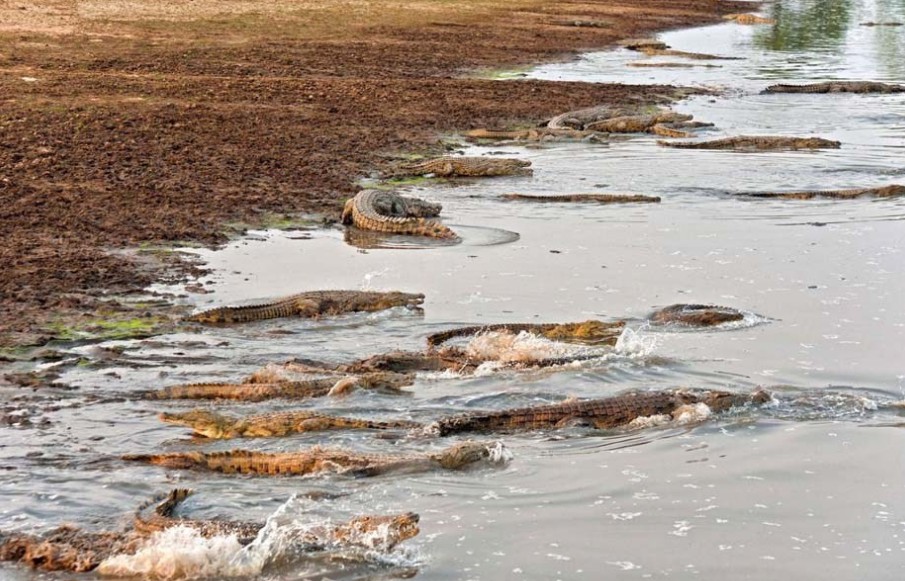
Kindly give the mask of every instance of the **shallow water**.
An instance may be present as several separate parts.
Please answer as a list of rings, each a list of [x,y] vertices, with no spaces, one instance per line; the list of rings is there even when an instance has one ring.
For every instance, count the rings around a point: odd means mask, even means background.
[[[324,288],[394,289],[426,293],[424,314],[398,310],[317,321],[285,320],[104,345],[123,349],[118,355],[91,345],[66,347],[83,361],[61,377],[77,391],[3,393],[5,400],[51,422],[46,426],[0,429],[0,528],[41,531],[64,521],[105,528],[124,525],[139,502],[176,484],[198,489],[185,508],[191,516],[264,520],[275,512],[300,523],[363,513],[419,512],[422,534],[389,555],[317,556],[271,567],[255,578],[357,578],[405,574],[413,566],[428,579],[749,578],[899,579],[905,564],[905,488],[901,447],[905,412],[889,404],[905,399],[905,225],[905,199],[832,201],[750,200],[733,196],[742,192],[849,188],[905,182],[905,95],[759,95],[766,84],[837,79],[905,80],[905,27],[859,27],[859,21],[905,20],[902,2],[788,1],[764,9],[780,20],[776,26],[721,25],[661,35],[676,49],[746,57],[738,61],[713,61],[721,68],[645,69],[625,66],[630,60],[679,61],[622,51],[590,54],[576,62],[540,67],[531,76],[544,79],[668,83],[716,88],[724,94],[690,99],[674,108],[716,125],[701,137],[747,134],[817,135],[842,141],[841,150],[754,154],[667,149],[647,135],[597,144],[470,148],[468,154],[500,153],[532,160],[535,176],[419,187],[414,194],[444,203],[444,217],[465,239],[457,246],[431,245],[404,238],[381,242],[386,248],[355,248],[337,230],[296,233],[261,232],[216,252],[196,251],[216,270],[199,307]],[[455,410],[500,408],[677,386],[746,390],[767,385],[779,400],[766,408],[719,415],[699,423],[607,432],[580,430],[500,436],[515,457],[506,467],[373,478],[248,479],[124,464],[118,454],[197,448],[287,450],[320,442],[374,452],[419,452],[446,446],[448,441],[347,432],[207,443],[186,438],[187,430],[158,423],[156,411],[195,407],[189,402],[102,401],[114,395],[184,382],[239,379],[266,363],[297,357],[340,362],[394,349],[422,349],[425,335],[458,324],[581,320],[589,318],[632,318],[618,347],[580,365],[541,371],[488,371],[473,377],[421,374],[408,397],[359,393],[342,400],[229,404],[221,408],[241,414],[302,407],[352,415],[430,420]],[[653,308],[677,302],[721,303],[748,312],[744,324],[695,332],[651,328],[642,321]],[[497,199],[508,193],[638,193],[662,196],[662,204],[527,204]],[[348,494],[332,500],[288,501],[293,494],[320,490]],[[0,578],[33,579],[39,576],[6,566]],[[533,343],[521,349],[554,353],[562,347]]]

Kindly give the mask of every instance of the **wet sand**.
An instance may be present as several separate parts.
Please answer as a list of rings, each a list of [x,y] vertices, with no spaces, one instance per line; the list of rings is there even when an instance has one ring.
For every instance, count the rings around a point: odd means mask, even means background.
[[[267,3],[266,9],[250,2],[88,2],[0,3],[0,222],[3,226],[0,262],[7,268],[0,284],[0,346],[40,343],[89,318],[144,317],[144,311],[108,300],[110,294],[134,292],[163,277],[179,277],[185,265],[166,253],[123,254],[119,249],[174,241],[219,244],[248,224],[259,224],[299,213],[334,216],[361,177],[374,173],[393,153],[444,149],[437,141],[443,132],[481,127],[530,125],[565,110],[596,104],[663,101],[673,93],[667,88],[558,83],[532,80],[502,84],[489,79],[498,68],[572,58],[579,49],[608,46],[618,39],[717,20],[720,14],[740,10],[732,2],[645,0],[569,3],[542,1],[447,3],[443,2]],[[575,22],[597,21],[597,26],[573,26]]]

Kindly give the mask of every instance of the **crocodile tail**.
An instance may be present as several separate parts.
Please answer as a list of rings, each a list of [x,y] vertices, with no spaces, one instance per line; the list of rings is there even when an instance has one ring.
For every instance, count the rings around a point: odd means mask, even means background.
[[[218,307],[197,313],[186,318],[187,321],[208,324],[233,323],[240,323],[293,316],[297,314],[297,308],[294,301],[280,301],[276,302],[256,305]]]

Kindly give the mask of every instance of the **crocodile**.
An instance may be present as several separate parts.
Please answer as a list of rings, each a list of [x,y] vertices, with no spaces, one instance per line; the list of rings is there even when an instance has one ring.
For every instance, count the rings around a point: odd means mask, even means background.
[[[701,53],[689,52],[679,50],[650,47],[639,47],[638,51],[649,56],[672,56],[697,60],[744,60],[744,57],[732,57]]]
[[[551,24],[557,26],[573,27],[586,28],[610,28],[614,25],[612,22],[604,20],[582,20],[560,19],[558,20],[551,21]]]
[[[546,127],[556,129],[571,128],[577,130],[583,130],[588,126],[596,122],[616,117],[626,116],[638,114],[638,108],[622,107],[616,107],[608,105],[601,105],[565,112],[554,117],[547,122]]]
[[[599,132],[575,129],[568,127],[560,128],[541,127],[519,130],[494,130],[483,128],[466,131],[462,135],[471,140],[523,141],[535,142],[558,141],[583,141],[604,142],[605,136]]]
[[[841,143],[837,141],[814,137],[759,136],[738,136],[707,141],[695,142],[679,142],[657,141],[658,145],[675,148],[694,149],[753,151],[811,149],[840,149]]]
[[[677,129],[670,124],[665,124],[659,123],[650,127],[646,132],[659,136],[673,138],[690,138],[694,136],[693,134]]]
[[[143,455],[124,455],[123,460],[144,462],[173,469],[201,469],[228,474],[238,474],[264,476],[289,476],[312,475],[333,473],[359,477],[372,476],[399,471],[409,472],[426,471],[440,468],[450,470],[462,469],[480,462],[504,461],[508,457],[501,443],[462,442],[437,452],[419,455],[398,456],[358,453],[346,450],[316,447],[298,452],[275,453],[241,450],[208,453],[196,451]]]
[[[424,236],[447,239],[457,239],[458,237],[452,230],[438,221],[430,218],[439,215],[440,204],[431,204],[415,198],[404,197],[394,193],[375,190],[363,190],[354,197],[346,201],[341,217],[341,222],[346,225],[353,225],[357,228],[385,233]]]
[[[803,85],[783,84],[770,85],[761,92],[765,94],[788,93],[809,93],[813,94],[824,93],[898,93],[905,92],[905,85],[868,81],[830,81]]]
[[[335,524],[329,522],[307,528],[291,537],[293,548],[300,551],[318,551],[338,546],[357,546],[384,551],[389,551],[399,543],[415,536],[420,532],[418,525],[419,515],[410,512],[392,515],[363,515]],[[151,514],[145,518],[139,511],[134,518],[134,528],[146,535],[177,526],[184,526],[194,529],[204,537],[230,535],[235,535],[240,544],[246,545],[253,541],[265,524],[245,521],[196,520],[174,517],[175,511],[179,504],[194,491],[188,489],[173,489]]]
[[[530,161],[513,158],[469,157],[446,156],[417,162],[401,163],[383,175],[384,178],[392,178],[431,175],[439,177],[488,177],[501,176],[528,175],[532,173]]]
[[[716,65],[708,63],[695,63],[673,62],[638,62],[634,61],[632,62],[626,63],[626,66],[641,68],[722,68],[722,65]]]
[[[749,13],[738,13],[734,14],[729,14],[722,17],[727,20],[732,20],[740,24],[750,25],[751,24],[775,24],[776,22],[774,18],[763,17]]]
[[[558,341],[600,345],[615,345],[625,326],[625,321],[607,322],[595,320],[569,323],[507,323],[471,326],[452,329],[432,334],[427,337],[428,348],[434,348],[453,338],[465,336],[471,336],[488,332],[504,332],[515,333],[526,332],[539,335],[549,339]]]
[[[651,323],[662,325],[670,324],[697,327],[710,327],[729,322],[744,320],[744,314],[736,309],[714,305],[692,304],[674,304],[655,311],[647,318]]]
[[[585,127],[590,130],[611,133],[634,133],[650,131],[653,127],[659,124],[673,122],[690,121],[693,117],[690,115],[681,114],[670,111],[663,111],[648,115],[633,115],[613,117],[597,121],[586,125]]]
[[[399,393],[401,388],[414,383],[414,375],[385,372],[373,372],[358,376],[328,377],[294,381],[282,380],[265,383],[197,383],[171,386],[145,394],[146,399],[229,399],[245,401],[259,401],[276,398],[289,398],[298,399],[345,395],[356,389],[371,390],[387,390]]]
[[[309,411],[278,412],[254,416],[237,417],[220,414],[205,410],[197,409],[179,413],[162,413],[158,416],[163,422],[190,427],[196,435],[214,439],[227,439],[239,437],[265,437],[284,436],[297,433],[337,429],[369,429],[384,430],[413,428],[419,425],[415,422],[402,420],[384,421],[328,415]]]
[[[770,395],[761,390],[750,394],[739,394],[723,391],[672,390],[652,392],[633,392],[608,398],[578,401],[487,412],[470,412],[439,419],[427,427],[426,431],[432,434],[442,436],[466,432],[492,432],[557,428],[578,425],[586,425],[601,429],[624,426],[639,417],[681,413],[683,406],[704,403],[714,412],[749,403],[763,403],[770,400]]]
[[[838,190],[783,192],[773,192],[753,193],[739,194],[743,197],[756,198],[789,199],[805,200],[818,198],[841,199],[850,199],[864,197],[893,197],[905,195],[905,186],[901,185],[894,184],[886,186],[869,188],[842,189]]]
[[[671,47],[660,40],[649,38],[633,38],[631,39],[627,39],[617,42],[617,45],[625,49],[637,51],[643,48],[649,48],[661,50],[669,49]]]
[[[576,203],[587,202],[592,202],[608,204],[611,203],[658,203],[662,200],[658,196],[610,194],[574,194],[552,195],[534,195],[514,193],[500,195],[500,199],[511,201],[528,201],[550,203],[565,202]]]
[[[43,571],[65,571],[81,573],[97,570],[103,574],[106,560],[119,555],[131,555],[144,548],[151,534],[179,525],[194,529],[203,536],[235,535],[241,544],[249,544],[264,524],[227,521],[181,519],[173,516],[176,506],[192,492],[178,488],[167,495],[151,516],[145,517],[140,513],[162,497],[142,505],[136,513],[132,529],[124,531],[89,531],[70,525],[63,525],[41,535],[14,532],[0,533],[0,561],[15,561]],[[381,516],[360,516],[339,524],[327,524],[311,527],[298,536],[291,539],[294,549],[312,551],[342,545],[351,545],[390,551],[398,543],[419,534],[418,515],[413,513]]]
[[[406,307],[410,309],[419,309],[425,295],[392,291],[387,292],[344,290],[329,290],[304,292],[273,300],[249,305],[216,307],[188,316],[186,321],[208,324],[226,324],[250,322],[283,317],[300,317],[317,318],[324,315],[337,315],[350,312],[363,311],[373,312],[398,307]]]
[[[874,27],[875,26],[901,26],[905,25],[905,23],[896,21],[891,21],[879,22],[869,21],[867,22],[860,23],[860,26]]]

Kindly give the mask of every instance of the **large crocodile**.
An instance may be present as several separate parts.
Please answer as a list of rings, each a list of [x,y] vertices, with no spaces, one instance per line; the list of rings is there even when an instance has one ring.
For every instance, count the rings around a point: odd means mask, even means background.
[[[616,107],[609,105],[600,105],[581,109],[569,111],[558,115],[549,120],[546,125],[549,128],[557,129],[570,128],[577,130],[582,130],[589,125],[599,121],[616,117],[633,115],[638,114],[638,107]]]
[[[736,309],[714,305],[692,304],[674,304],[655,311],[647,318],[651,323],[659,325],[678,325],[694,327],[711,327],[725,323],[739,321],[744,319],[744,314]]]
[[[41,535],[13,532],[0,534],[0,561],[13,561],[46,571],[88,572],[97,569],[104,573],[105,561],[115,556],[134,554],[145,546],[150,534],[175,526],[185,526],[193,529],[203,536],[235,535],[240,543],[249,544],[264,524],[230,521],[181,519],[173,516],[176,506],[192,492],[188,490],[173,490],[148,518],[142,512],[160,498],[142,505],[136,513],[133,529],[125,531],[89,531],[70,525],[61,526]],[[412,513],[382,516],[362,516],[337,524],[324,524],[311,527],[290,540],[294,550],[312,551],[341,546],[363,546],[370,549],[389,550],[399,543],[418,534],[419,515]]]
[[[190,427],[196,435],[217,439],[225,439],[241,437],[265,437],[284,436],[296,433],[337,429],[367,429],[386,430],[418,427],[416,422],[402,420],[384,421],[328,415],[310,411],[278,412],[254,416],[237,417],[220,414],[205,410],[198,409],[180,413],[162,413],[158,416],[163,422]]]
[[[330,290],[304,292],[273,300],[249,305],[216,307],[189,316],[186,320],[193,322],[209,324],[224,324],[250,322],[283,317],[301,317],[316,318],[326,315],[333,315],[361,311],[373,312],[396,307],[406,307],[410,309],[418,309],[423,302],[425,295],[392,291],[388,292],[344,290]]]
[[[658,145],[675,148],[692,149],[754,151],[814,149],[838,149],[842,144],[837,141],[814,137],[759,136],[738,136],[707,141],[695,142],[679,142],[657,141]]]
[[[586,202],[607,204],[614,203],[659,203],[662,199],[658,196],[653,196],[629,194],[573,194],[551,195],[535,195],[514,193],[500,195],[500,199],[511,201],[527,201],[549,203],[559,203],[563,202],[576,203],[588,203]]]
[[[265,383],[258,382],[228,383],[200,383],[176,385],[148,392],[143,396],[149,399],[229,399],[247,401],[258,401],[277,398],[285,398],[300,399],[344,395],[356,389],[369,390],[385,390],[399,392],[401,388],[414,383],[414,375],[388,372],[375,372],[358,375],[350,375],[298,380],[278,380]]]
[[[229,474],[239,474],[265,476],[313,475],[330,473],[354,476],[373,476],[397,471],[412,472],[426,471],[440,468],[450,470],[461,469],[481,462],[502,463],[509,457],[501,443],[461,442],[440,451],[428,454],[399,456],[357,453],[349,450],[316,447],[298,452],[273,453],[243,450],[235,450],[208,453],[197,451],[123,456],[124,460],[139,461],[174,469],[202,469]]]
[[[353,225],[357,228],[391,234],[417,235],[437,238],[454,239],[458,237],[451,229],[434,219],[430,219],[440,214],[440,204],[434,204],[415,198],[401,196],[395,193],[376,190],[363,190],[354,197],[346,201],[341,217],[341,222],[346,225]]]
[[[762,92],[767,94],[780,93],[874,93],[896,93],[905,92],[905,85],[891,84],[869,81],[831,81],[801,85],[785,84],[778,84],[769,86]]]
[[[633,392],[609,398],[579,401],[569,401],[562,403],[486,412],[471,412],[440,419],[427,427],[427,432],[442,436],[466,432],[492,432],[557,428],[578,425],[588,425],[600,429],[613,428],[626,425],[639,417],[680,414],[683,406],[704,403],[714,412],[749,403],[763,403],[770,400],[770,395],[761,390],[750,394],[736,394],[724,391],[707,391],[675,390],[652,392]]]
[[[818,198],[841,199],[851,199],[865,197],[895,197],[905,195],[905,186],[896,184],[878,187],[845,189],[838,190],[782,192],[768,192],[739,194],[741,197],[779,199],[787,199],[806,200]]]
[[[427,337],[427,343],[429,347],[433,348],[453,338],[465,336],[470,336],[488,332],[503,332],[514,333],[527,332],[558,341],[600,345],[614,345],[625,326],[625,321],[606,322],[597,320],[590,320],[581,322],[565,323],[506,323],[472,326],[457,328],[432,334]]]
[[[590,123],[585,126],[588,130],[610,133],[634,133],[651,131],[653,127],[662,124],[676,122],[688,121],[692,119],[692,115],[681,114],[671,111],[659,111],[655,113],[643,115],[630,115],[618,116],[600,120]]]
[[[414,162],[401,163],[384,174],[383,178],[389,178],[432,175],[439,177],[483,177],[525,175],[531,175],[530,161],[512,158],[472,157],[464,157],[447,156]]]
[[[767,17],[763,17],[749,13],[736,13],[734,14],[730,14],[724,15],[723,19],[736,21],[736,23],[748,25],[755,24],[775,24],[775,19]]]
[[[560,141],[582,141],[601,142],[605,141],[606,136],[597,131],[580,130],[567,127],[562,128],[540,127],[517,130],[495,130],[483,128],[466,131],[462,135],[471,140],[520,141],[537,142]]]

